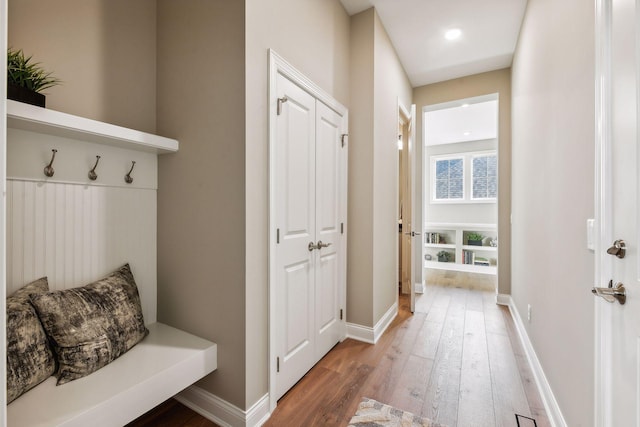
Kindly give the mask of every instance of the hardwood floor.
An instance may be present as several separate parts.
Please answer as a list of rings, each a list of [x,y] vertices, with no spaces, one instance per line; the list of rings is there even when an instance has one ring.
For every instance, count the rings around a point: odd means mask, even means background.
[[[401,297],[399,314],[375,346],[349,339],[339,344],[310,371],[278,402],[278,406],[265,426],[275,427],[346,426],[362,397],[369,397],[453,427],[517,426],[515,413],[535,419],[539,427],[550,425],[508,309],[494,304],[494,293],[443,286],[428,286],[424,294],[418,297],[415,315],[410,314],[408,297]],[[130,427],[159,426],[181,426],[205,427],[216,426],[173,400],[168,402],[176,402],[159,414],[145,415],[149,419],[132,423]],[[521,418],[521,427],[533,426],[533,422]]]
[[[375,346],[348,339],[338,345],[326,356],[291,390],[281,399],[266,426],[346,426],[362,397],[372,398],[447,425],[465,427],[516,426],[515,413],[535,419],[539,427],[549,425],[539,394],[508,310],[495,304],[493,293],[452,287],[428,286],[426,292],[417,301],[415,314],[411,317],[406,296],[401,298],[399,314]],[[533,425],[523,418],[521,426]]]

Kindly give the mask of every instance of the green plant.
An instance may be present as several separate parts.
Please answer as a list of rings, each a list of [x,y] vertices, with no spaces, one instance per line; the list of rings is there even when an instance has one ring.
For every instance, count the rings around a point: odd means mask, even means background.
[[[478,241],[483,240],[484,236],[478,233],[472,233],[474,232],[467,234],[467,240],[470,241],[468,240]]]
[[[16,50],[10,47],[7,51],[7,72],[8,82],[17,86],[23,87],[39,93],[46,89],[52,87],[61,83],[61,81],[52,75],[52,73],[44,70],[39,63],[32,62],[32,56],[25,57],[24,53],[22,49]]]
[[[451,253],[444,250],[442,250],[437,253],[438,260],[444,260],[445,262],[449,262],[451,258]]]

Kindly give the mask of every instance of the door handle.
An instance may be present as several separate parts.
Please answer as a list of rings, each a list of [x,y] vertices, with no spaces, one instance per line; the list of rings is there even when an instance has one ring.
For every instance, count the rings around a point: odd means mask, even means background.
[[[608,302],[613,303],[617,300],[621,305],[624,305],[626,301],[626,290],[623,284],[619,282],[614,285],[612,280],[610,279],[608,287],[593,287],[592,292],[594,295],[599,296],[606,300]]]
[[[328,247],[332,245],[332,243],[324,243],[320,240],[316,243],[318,244],[314,244],[313,242],[310,242],[308,245],[308,249],[310,252],[314,250],[314,249],[318,249],[319,250],[323,248]]]
[[[409,236],[414,237],[421,234],[421,233],[413,231],[409,232],[405,232],[404,234],[407,235],[411,235]]]

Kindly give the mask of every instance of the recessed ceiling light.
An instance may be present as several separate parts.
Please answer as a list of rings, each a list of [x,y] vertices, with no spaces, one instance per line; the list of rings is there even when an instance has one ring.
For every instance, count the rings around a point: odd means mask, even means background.
[[[469,104],[467,103],[461,105],[462,108],[466,108],[469,107]]]
[[[461,36],[462,32],[461,30],[457,28],[453,28],[446,31],[444,37],[448,40],[455,40],[459,38]]]
[[[471,133],[470,131],[467,131],[463,133],[464,136],[468,136],[472,134]]]

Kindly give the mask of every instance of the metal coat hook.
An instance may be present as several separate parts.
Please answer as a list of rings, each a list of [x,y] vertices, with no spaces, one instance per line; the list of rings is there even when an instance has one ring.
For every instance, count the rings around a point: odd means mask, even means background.
[[[124,179],[127,184],[131,184],[133,181],[133,177],[131,177],[131,174],[133,170],[136,163],[135,161],[132,161],[132,165],[131,168],[127,174],[126,174]]]
[[[52,166],[53,162],[54,162],[55,156],[58,150],[56,149],[52,149],[52,156],[51,160],[48,165],[44,168],[44,173],[47,177],[51,177],[53,176],[55,171],[54,170]]]
[[[95,171],[101,157],[102,156],[96,155],[96,162],[93,168],[89,171],[88,175],[89,179],[95,181],[97,178],[98,177]]]

